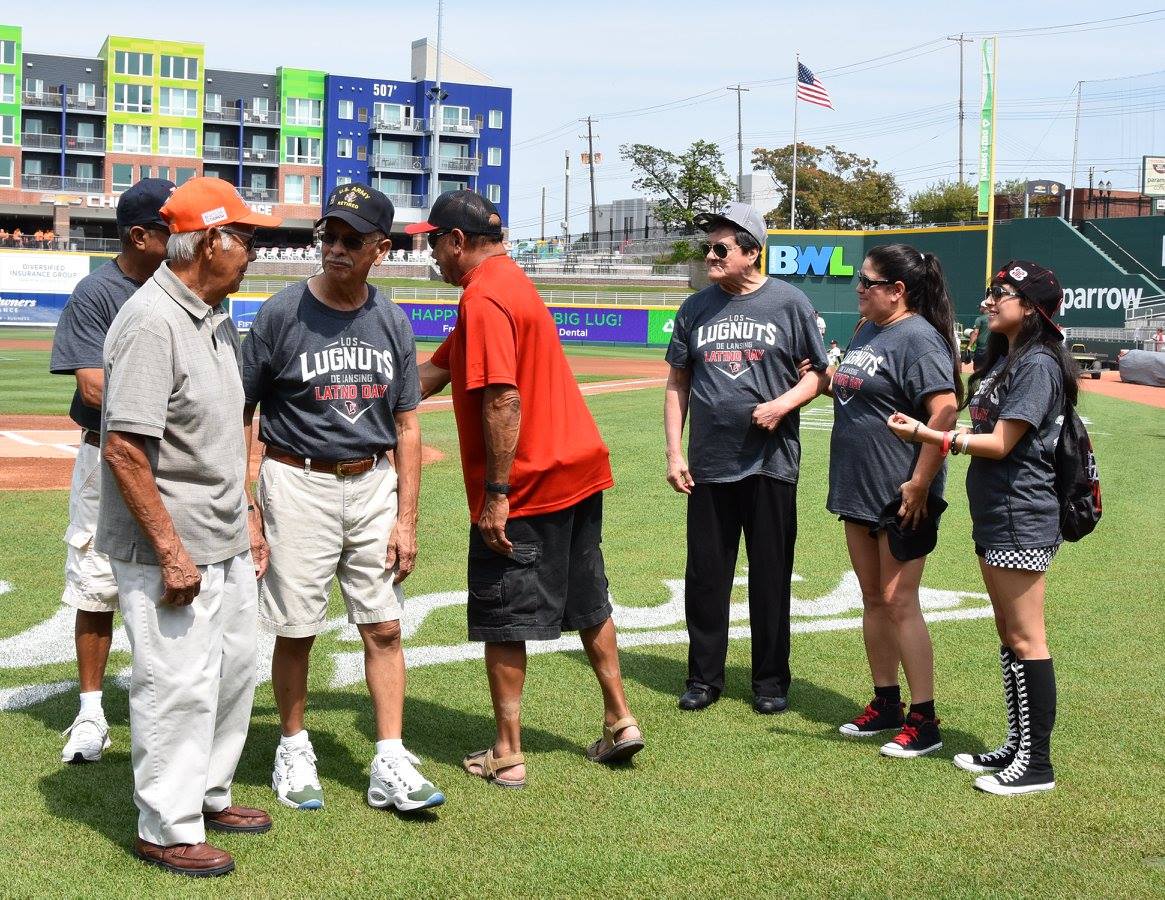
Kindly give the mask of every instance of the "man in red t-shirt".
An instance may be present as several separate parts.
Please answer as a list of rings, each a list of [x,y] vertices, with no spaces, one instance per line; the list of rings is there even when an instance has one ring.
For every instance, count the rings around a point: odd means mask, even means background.
[[[603,736],[588,747],[588,758],[604,763],[626,760],[644,747],[643,736],[625,701],[601,548],[602,491],[613,485],[607,450],[568,366],[552,316],[532,283],[505,252],[500,214],[491,202],[472,191],[443,193],[434,204],[427,222],[406,226],[406,233],[425,233],[445,281],[464,288],[455,328],[430,360],[419,366],[423,396],[431,396],[451,382],[470,515],[468,624],[470,640],[482,640],[497,728],[496,744],[464,758],[465,771],[505,787],[523,787],[526,775],[520,740],[520,706],[526,667],[525,640],[557,640],[562,630],[578,630],[605,698]]]

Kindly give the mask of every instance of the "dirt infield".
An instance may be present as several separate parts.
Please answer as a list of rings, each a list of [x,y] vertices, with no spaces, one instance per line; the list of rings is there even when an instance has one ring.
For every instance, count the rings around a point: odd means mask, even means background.
[[[8,339],[0,339],[0,350],[28,350],[51,351],[52,347],[52,340],[30,340]]]

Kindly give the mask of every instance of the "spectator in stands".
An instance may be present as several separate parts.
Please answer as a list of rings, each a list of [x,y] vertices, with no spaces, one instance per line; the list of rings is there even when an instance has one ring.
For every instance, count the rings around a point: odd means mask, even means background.
[[[38,228],[34,235],[34,243],[37,249],[44,249],[44,231]]]
[[[1153,338],[1155,352],[1165,352],[1165,328],[1159,326]]]
[[[4,228],[0,228],[0,248],[8,245],[10,241],[10,235],[8,231]]]
[[[12,245],[18,248],[23,247],[24,237],[22,230],[18,227],[15,227],[12,233]]]
[[[43,237],[44,245],[45,249],[56,249],[55,242],[55,233],[50,229],[44,232]]]

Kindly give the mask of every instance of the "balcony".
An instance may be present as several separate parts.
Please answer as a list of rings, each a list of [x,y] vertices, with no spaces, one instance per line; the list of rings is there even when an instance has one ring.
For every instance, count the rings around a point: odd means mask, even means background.
[[[243,148],[242,157],[244,164],[256,165],[279,166],[279,153],[277,149],[263,148]]]
[[[238,123],[240,120],[240,109],[236,106],[224,106],[217,109],[204,109],[203,116],[204,121],[215,122],[223,122]]]
[[[66,106],[70,111],[104,114],[107,109],[107,98],[103,96],[83,96],[73,93],[67,93],[65,98]]]
[[[373,121],[370,130],[375,133],[396,133],[419,134],[424,132],[426,119],[378,120]]]
[[[203,157],[204,161],[216,161],[237,162],[239,159],[239,148],[232,146],[206,146],[204,143],[203,152]]]
[[[438,161],[439,163],[439,170],[443,171],[462,172],[475,174],[479,172],[481,161],[481,157],[460,156],[458,157],[440,157]]]
[[[256,126],[278,128],[280,123],[279,113],[271,110],[261,112],[257,112],[251,109],[243,109],[243,122],[248,125],[252,125]]]
[[[411,194],[389,194],[388,197],[396,209],[422,209],[427,207],[427,199],[425,195]]]
[[[67,153],[82,153],[105,154],[105,139],[101,137],[80,136],[71,134],[65,134],[65,149]]]
[[[41,149],[46,150],[59,151],[61,147],[62,136],[60,134],[23,132],[20,141],[22,148],[32,150],[37,150]]]
[[[255,203],[278,203],[278,190],[275,188],[262,188],[242,187],[238,189],[239,193],[245,201]]]
[[[430,131],[446,135],[450,135],[462,137],[479,137],[482,125],[481,120],[475,120],[459,122],[435,121]]]
[[[59,89],[47,89],[36,91],[22,91],[21,98],[22,106],[26,108],[38,108],[60,110],[62,103],[62,96]]]
[[[403,155],[373,154],[370,163],[372,169],[383,171],[422,171],[425,167],[425,158],[418,156]]]
[[[21,174],[21,189],[28,191],[70,191],[88,193],[104,193],[104,179],[92,178],[79,178],[55,175],[43,175]]]

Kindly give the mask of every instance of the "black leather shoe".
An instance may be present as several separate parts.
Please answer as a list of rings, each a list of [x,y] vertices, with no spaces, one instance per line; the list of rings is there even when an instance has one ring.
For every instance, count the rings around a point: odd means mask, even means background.
[[[719,694],[710,688],[700,685],[694,685],[687,688],[678,701],[679,708],[688,711],[702,710],[717,701]]]
[[[753,702],[753,708],[757,713],[766,715],[784,712],[788,706],[788,700],[787,696],[769,696],[755,695]]]

